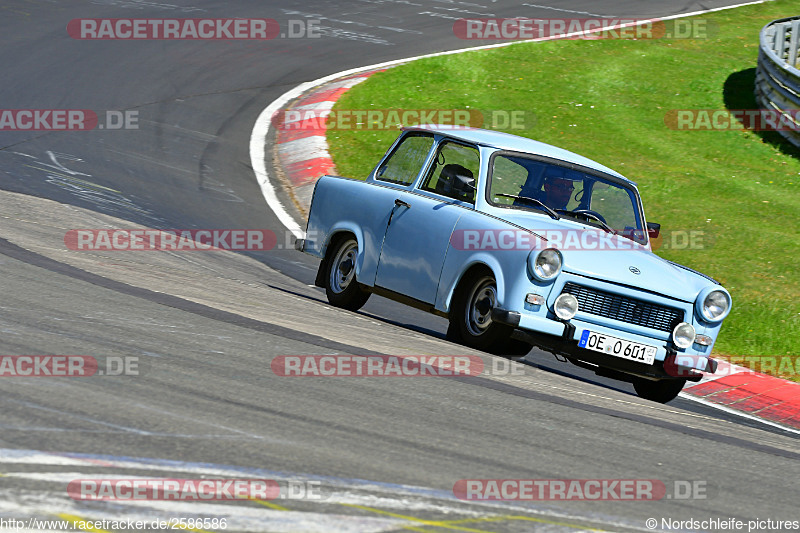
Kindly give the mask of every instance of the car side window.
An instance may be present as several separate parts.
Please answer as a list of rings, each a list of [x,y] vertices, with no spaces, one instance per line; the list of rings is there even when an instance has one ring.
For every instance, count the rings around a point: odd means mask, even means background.
[[[407,185],[411,184],[419,173],[427,158],[434,141],[433,136],[424,134],[413,134],[405,137],[389,157],[376,172],[375,179],[392,183]]]
[[[438,148],[435,160],[422,184],[422,189],[455,199],[474,204],[477,181],[480,165],[479,151],[474,147],[450,141],[444,141]]]

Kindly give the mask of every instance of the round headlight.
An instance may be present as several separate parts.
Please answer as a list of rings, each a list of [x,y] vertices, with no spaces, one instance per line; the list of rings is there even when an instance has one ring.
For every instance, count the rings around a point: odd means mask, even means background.
[[[555,301],[553,309],[554,313],[562,320],[568,320],[574,317],[578,310],[578,301],[574,295],[567,293],[562,293]]]
[[[534,277],[541,281],[549,281],[556,277],[560,272],[562,264],[562,258],[560,252],[553,248],[543,249],[540,253],[532,252],[529,256],[529,269]]]
[[[730,301],[729,297],[725,292],[718,290],[714,290],[705,297],[702,303],[701,312],[704,318],[709,321],[715,321],[719,320],[725,316],[730,306]]]
[[[695,339],[696,333],[694,328],[690,323],[682,322],[675,327],[672,334],[674,344],[680,348],[685,349],[692,345]]]

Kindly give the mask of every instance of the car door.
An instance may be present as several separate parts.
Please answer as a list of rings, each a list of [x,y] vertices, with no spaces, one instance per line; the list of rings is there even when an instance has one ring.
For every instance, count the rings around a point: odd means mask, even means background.
[[[435,303],[440,275],[452,232],[459,218],[474,204],[475,186],[479,168],[479,157],[477,148],[452,141],[443,141],[438,147],[435,159],[418,187],[410,191],[398,191],[387,226],[380,255],[375,285],[429,304]]]

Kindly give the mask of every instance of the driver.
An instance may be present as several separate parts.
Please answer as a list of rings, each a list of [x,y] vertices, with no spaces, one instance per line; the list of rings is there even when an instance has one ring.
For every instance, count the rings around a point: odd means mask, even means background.
[[[552,209],[566,209],[567,205],[571,198],[572,193],[574,189],[573,181],[567,178],[564,170],[557,167],[551,167],[546,170],[543,187],[544,193],[541,199],[546,205]]]

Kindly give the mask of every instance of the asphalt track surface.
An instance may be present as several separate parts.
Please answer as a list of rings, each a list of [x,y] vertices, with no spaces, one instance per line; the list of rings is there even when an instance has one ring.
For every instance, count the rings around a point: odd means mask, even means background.
[[[2,378],[0,430],[0,518],[76,516],[89,519],[122,518],[228,517],[228,531],[435,531],[453,530],[506,531],[646,530],[646,518],[688,518],[796,519],[798,446],[795,436],[679,399],[664,407],[636,398],[628,385],[606,381],[540,353],[528,356],[536,366],[512,365],[443,341],[444,321],[374,297],[360,314],[332,309],[312,283],[316,262],[288,248],[246,255],[229,253],[71,252],[64,249],[63,233],[74,228],[265,228],[277,232],[283,248],[292,241],[266,206],[249,164],[248,142],[255,118],[274,99],[300,83],[356,66],[475,45],[452,36],[453,17],[506,17],[662,16],[722,6],[727,2],[488,2],[181,2],[11,0],[0,4],[3,109],[84,109],[138,112],[139,129],[77,132],[0,132],[0,295],[0,355],[71,354],[137,359],[140,374],[83,378]],[[64,488],[70,480],[90,477],[258,478],[319,484],[322,498],[291,498],[273,502],[88,502],[71,499]],[[257,41],[79,41],[67,36],[66,22],[77,18],[272,17],[285,29],[289,20],[319,20],[322,37]],[[489,371],[478,378],[287,378],[274,375],[269,362],[288,354],[466,354],[481,357]],[[669,496],[657,501],[462,502],[453,497],[453,485],[461,479],[654,479],[664,482]],[[689,500],[679,498],[687,480],[706,489]]]

